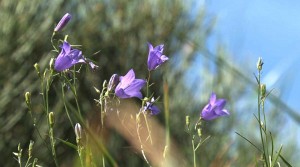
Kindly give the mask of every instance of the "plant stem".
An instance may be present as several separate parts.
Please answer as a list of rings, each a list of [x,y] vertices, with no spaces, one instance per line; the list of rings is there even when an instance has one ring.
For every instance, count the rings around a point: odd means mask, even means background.
[[[74,128],[74,125],[69,114],[69,112],[66,104],[65,97],[64,88],[63,83],[61,87],[63,101],[64,105],[64,107],[66,111],[67,116],[71,124],[72,128]]]
[[[267,167],[269,166],[268,163],[268,159],[266,153],[265,142],[263,136],[263,132],[261,131],[263,131],[261,123],[261,95],[260,97],[261,93],[261,84],[260,80],[261,76],[261,72],[259,69],[258,76],[258,80],[257,78],[258,84],[258,120],[259,122],[260,136],[263,149],[263,153],[264,161]]]
[[[52,154],[56,167],[58,167],[59,166],[57,161],[55,149],[55,142],[53,129],[51,126],[49,132],[50,140],[51,144]]]
[[[192,142],[193,156],[193,166],[196,167],[197,166],[196,161],[196,151],[195,153],[196,149],[195,151],[195,145],[194,141],[195,135],[193,135],[192,138]]]

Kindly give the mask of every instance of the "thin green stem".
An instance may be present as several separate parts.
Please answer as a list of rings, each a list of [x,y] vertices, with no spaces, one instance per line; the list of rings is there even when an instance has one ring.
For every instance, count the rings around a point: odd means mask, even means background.
[[[147,92],[146,90],[147,94],[146,92],[146,97],[150,96],[149,95],[149,84],[151,76],[151,71],[148,71],[147,85],[146,86]]]
[[[58,167],[59,166],[57,160],[55,148],[55,142],[53,128],[51,127],[49,131],[50,140],[51,144],[52,154],[56,167]]]
[[[197,166],[196,157],[195,142],[194,144],[195,135],[193,135],[192,138],[192,142],[193,156],[193,166],[196,167]]]
[[[29,165],[30,159],[33,157],[28,157],[27,161],[25,165],[25,167],[27,167]]]
[[[81,167],[84,167],[82,156],[82,149],[80,145],[79,146],[79,142],[77,147],[79,147],[77,149],[80,161],[81,165]]]
[[[79,114],[82,119],[81,109],[80,111],[80,109],[78,99],[76,87],[76,75],[75,77],[76,71],[75,67],[74,65],[73,74],[73,86],[72,84],[73,88],[73,91],[74,95],[77,108]]]
[[[170,126],[169,122],[170,118],[169,109],[169,101],[168,86],[167,82],[164,82],[163,89],[164,87],[164,112],[165,110],[164,114],[165,116],[166,136],[165,142],[166,144],[165,146],[164,157],[166,157],[168,146],[169,148],[170,142]]]
[[[263,132],[261,131],[263,131],[261,123],[261,95],[260,97],[261,93],[261,81],[260,83],[261,76],[261,72],[259,69],[258,76],[258,80],[257,78],[258,84],[258,120],[259,124],[260,136],[263,149],[263,153],[264,161],[267,167],[269,166],[268,163],[268,159],[266,153],[265,142],[263,136]]]
[[[71,124],[72,128],[74,128],[74,125],[72,120],[69,114],[68,108],[66,104],[65,96],[64,89],[64,85],[62,84],[61,88],[63,101],[65,110],[68,118]]]
[[[52,46],[54,49],[54,50],[58,52],[58,50],[55,46],[53,42],[53,38],[55,35],[55,31],[54,31],[51,37],[51,42]]]

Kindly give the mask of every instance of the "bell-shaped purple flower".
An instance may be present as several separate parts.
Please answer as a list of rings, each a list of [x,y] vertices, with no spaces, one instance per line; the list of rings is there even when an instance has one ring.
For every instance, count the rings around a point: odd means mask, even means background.
[[[64,41],[63,45],[61,47],[62,49],[60,53],[56,59],[55,61],[54,68],[57,71],[62,71],[68,69],[74,65],[78,63],[86,63],[85,59],[83,56],[81,51],[80,50],[71,48],[70,44],[68,42]]]
[[[70,20],[72,16],[68,13],[66,13],[61,19],[57,25],[54,30],[56,32],[62,30],[67,24]]]
[[[156,106],[153,105],[155,101],[153,97],[150,102],[146,102],[146,106],[144,106],[144,112],[150,112],[151,115],[158,115],[156,114],[160,113],[160,109]]]
[[[157,68],[166,61],[168,60],[168,57],[164,55],[163,54],[164,45],[163,44],[159,45],[154,48],[153,47],[150,43],[148,43],[149,51],[148,56],[148,60],[147,65],[148,63],[148,69],[149,71],[154,70]]]
[[[142,94],[140,91],[142,87],[146,84],[146,81],[142,79],[135,79],[135,74],[132,68],[125,76],[121,76],[120,78],[120,82],[118,84],[115,89],[115,94],[120,98],[127,98],[136,97],[142,99]]]
[[[201,113],[201,117],[205,120],[212,120],[219,117],[229,115],[230,113],[225,109],[224,108],[226,104],[226,100],[224,99],[217,99],[216,94],[214,93],[212,93],[210,97],[209,103],[204,107]]]

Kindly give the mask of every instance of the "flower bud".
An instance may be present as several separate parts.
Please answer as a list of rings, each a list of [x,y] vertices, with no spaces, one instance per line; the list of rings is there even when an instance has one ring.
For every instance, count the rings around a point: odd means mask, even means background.
[[[54,58],[51,58],[49,64],[49,66],[51,70],[54,69]]]
[[[110,91],[114,90],[114,89],[117,85],[119,82],[119,76],[117,74],[113,74],[110,79],[108,85],[108,89],[107,87],[108,91]]]
[[[51,111],[48,116],[49,120],[50,127],[52,128],[54,124],[55,120],[53,111],[52,113]]]
[[[39,77],[40,77],[40,67],[38,63],[35,63],[34,66],[35,69]]]
[[[31,157],[32,157],[32,152],[34,141],[30,140],[30,142],[28,152],[28,156]]]
[[[263,98],[267,97],[266,96],[266,85],[265,84],[261,84],[260,86],[261,96]]]
[[[18,145],[18,151],[21,152],[22,150],[20,143]]]
[[[260,72],[262,69],[262,67],[264,63],[263,62],[262,58],[260,57],[259,56],[257,63],[257,68]]]
[[[57,25],[54,30],[56,32],[62,30],[67,24],[70,20],[72,16],[68,13],[66,13],[61,19]]]
[[[26,92],[25,95],[25,101],[28,107],[31,105],[31,93],[30,92]]]
[[[198,128],[197,131],[198,136],[201,137],[202,133],[201,128]]]
[[[190,116],[186,116],[186,126],[189,127],[190,125]]]
[[[78,123],[76,123],[75,127],[75,131],[76,139],[77,143],[79,143],[81,138],[82,138],[82,129],[80,124]]]

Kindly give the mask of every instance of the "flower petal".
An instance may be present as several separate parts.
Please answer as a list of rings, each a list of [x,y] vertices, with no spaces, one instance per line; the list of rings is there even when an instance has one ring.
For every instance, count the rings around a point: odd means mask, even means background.
[[[215,103],[217,98],[215,93],[213,91],[210,97],[209,103],[213,105]]]
[[[160,52],[161,54],[163,52],[164,48],[164,44],[162,44],[157,46],[152,50]]]
[[[160,109],[156,106],[152,106],[150,110],[151,110],[151,115],[156,115],[160,113]]]
[[[212,112],[211,107],[211,105],[209,104],[205,106],[201,113],[201,117],[205,120],[211,120],[217,118],[218,116],[216,113]]]
[[[124,92],[128,95],[132,97],[135,97],[142,98],[142,93],[141,95],[140,90],[146,83],[146,81],[141,79],[135,79],[125,90],[124,88]]]
[[[128,87],[135,78],[135,74],[132,68],[126,75],[120,78],[120,88],[123,88],[124,89]]]
[[[130,98],[130,96],[126,94],[122,88],[117,89],[116,87],[115,92],[116,96],[118,96],[120,98]]]
[[[216,111],[217,110],[221,110],[225,107],[226,103],[226,100],[224,99],[219,99],[218,100],[217,99],[215,103],[214,103]]]

